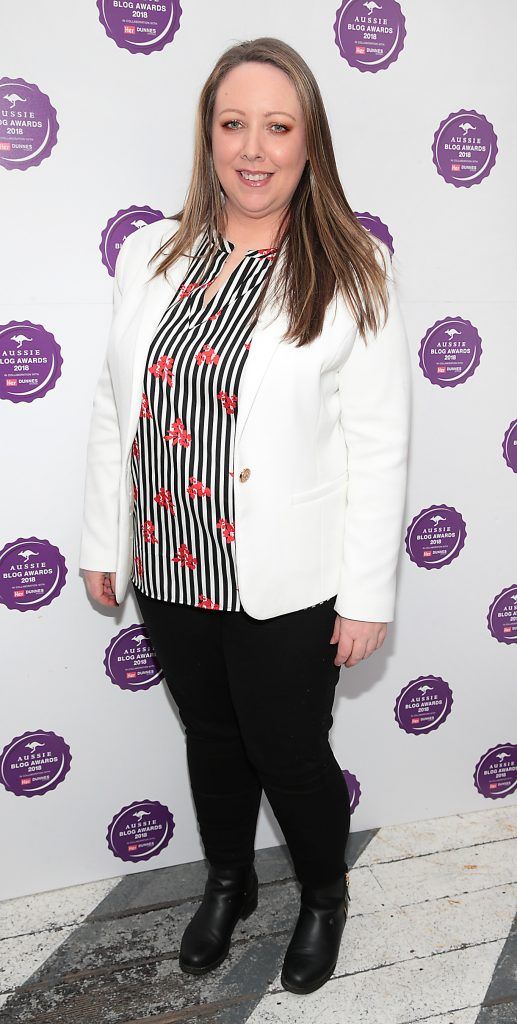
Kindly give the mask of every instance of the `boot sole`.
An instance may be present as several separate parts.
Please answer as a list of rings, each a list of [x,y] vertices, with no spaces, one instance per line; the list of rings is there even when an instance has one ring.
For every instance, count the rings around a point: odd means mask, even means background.
[[[226,958],[229,952],[230,946],[228,945],[221,955],[214,961],[207,965],[199,967],[188,965],[179,960],[179,966],[183,972],[195,975],[201,975],[210,972],[219,966]]]
[[[201,975],[209,972],[220,966],[227,957],[230,949],[231,939],[224,951],[220,954],[218,958],[207,965],[199,966],[189,965],[185,963],[179,957],[179,966],[183,972],[196,975]],[[244,908],[237,920],[248,918],[256,909],[258,905],[258,890],[254,896],[250,904]]]
[[[283,974],[281,974],[281,983],[284,989],[285,989],[296,994],[307,994],[316,990],[325,984],[331,977],[335,970],[337,962],[337,957],[336,962],[333,964],[332,969],[328,971],[324,977],[307,986],[298,986],[286,980]]]

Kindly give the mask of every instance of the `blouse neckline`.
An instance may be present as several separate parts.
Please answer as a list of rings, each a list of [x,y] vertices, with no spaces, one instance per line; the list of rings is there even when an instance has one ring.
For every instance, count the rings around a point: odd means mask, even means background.
[[[262,257],[270,253],[277,253],[277,248],[275,247],[264,249],[249,249],[245,251],[244,256]],[[234,250],[235,244],[220,234],[218,245],[220,250],[224,251],[229,254]]]

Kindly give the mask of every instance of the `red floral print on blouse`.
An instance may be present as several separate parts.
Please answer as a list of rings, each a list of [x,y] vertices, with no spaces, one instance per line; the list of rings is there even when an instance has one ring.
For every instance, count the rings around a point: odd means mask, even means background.
[[[219,604],[206,597],[200,593],[197,607],[200,607],[213,610],[219,610]]]
[[[162,507],[166,508],[169,511],[175,516],[175,511],[174,504],[170,490],[166,489],[162,486],[159,490],[158,494],[155,495],[153,500]]]
[[[197,480],[195,476],[189,476],[189,486],[186,488],[187,492],[191,498],[198,496],[211,496],[211,491],[210,487],[205,487],[201,482]]]
[[[258,251],[261,256],[265,256],[270,260],[274,259],[276,254],[278,250],[277,247],[268,247],[270,248],[259,249]]]
[[[227,413],[233,413],[237,404],[237,397],[234,393],[230,398],[225,391],[221,391],[217,393],[217,398],[221,399]]]
[[[165,380],[168,385],[172,387],[173,379],[172,369],[173,361],[173,357],[167,357],[166,355],[162,355],[155,364],[152,365],[148,368],[150,373],[157,378]]]
[[[217,365],[221,356],[207,343],[200,352],[196,354],[195,358],[197,365],[202,365],[203,363]]]
[[[189,447],[192,437],[186,430],[181,418],[178,417],[171,426],[168,433],[164,434],[163,436],[165,440],[172,440],[173,444],[179,444],[185,447]]]
[[[178,549],[177,554],[170,561],[178,563],[184,568],[194,569],[197,565],[197,558],[189,551],[188,546],[183,542]]]
[[[230,523],[222,517],[216,522],[216,527],[221,528],[225,540],[229,543],[235,540],[235,528],[234,523]]]
[[[179,299],[183,299],[188,297],[195,289],[200,288],[207,288],[216,281],[216,277],[206,282],[201,282],[193,281],[186,285],[185,285],[184,281],[181,285],[181,289],[179,295]]]
[[[144,541],[148,543],[157,544],[158,540],[155,534],[155,527],[151,520],[145,520],[142,526],[142,532]]]
[[[154,419],[149,407],[149,400],[145,393],[142,393],[142,397],[140,413],[140,418]]]

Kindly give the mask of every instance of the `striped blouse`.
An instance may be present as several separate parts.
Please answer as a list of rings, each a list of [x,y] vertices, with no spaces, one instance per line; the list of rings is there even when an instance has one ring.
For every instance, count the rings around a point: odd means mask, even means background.
[[[187,273],[162,317],[149,348],[143,382],[139,422],[132,445],[131,468],[134,500],[133,561],[131,581],[149,597],[216,610],[240,610],[234,551],[235,539],[233,482],[234,444],[239,382],[252,340],[252,315],[258,293],[277,249],[250,249],[203,309],[203,292],[220,273],[235,244],[218,235],[218,245],[203,275],[197,275],[210,240],[205,230]]]

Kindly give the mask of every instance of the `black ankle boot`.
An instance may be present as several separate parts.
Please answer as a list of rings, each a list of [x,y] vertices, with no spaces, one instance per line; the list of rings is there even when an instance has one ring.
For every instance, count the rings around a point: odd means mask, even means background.
[[[300,913],[291,940],[287,948],[281,975],[281,982],[284,988],[292,992],[303,994],[311,992],[323,985],[331,976],[335,969],[343,930],[346,922],[350,898],[348,886],[349,876],[348,868],[345,864],[346,874],[331,885],[316,887],[302,886]]]
[[[258,897],[258,880],[254,865],[245,866],[220,866],[210,865],[202,902],[186,928],[181,941],[179,957],[179,966],[185,973],[202,974],[215,968],[225,959],[229,951],[232,933],[239,918],[245,919],[256,909]]]

